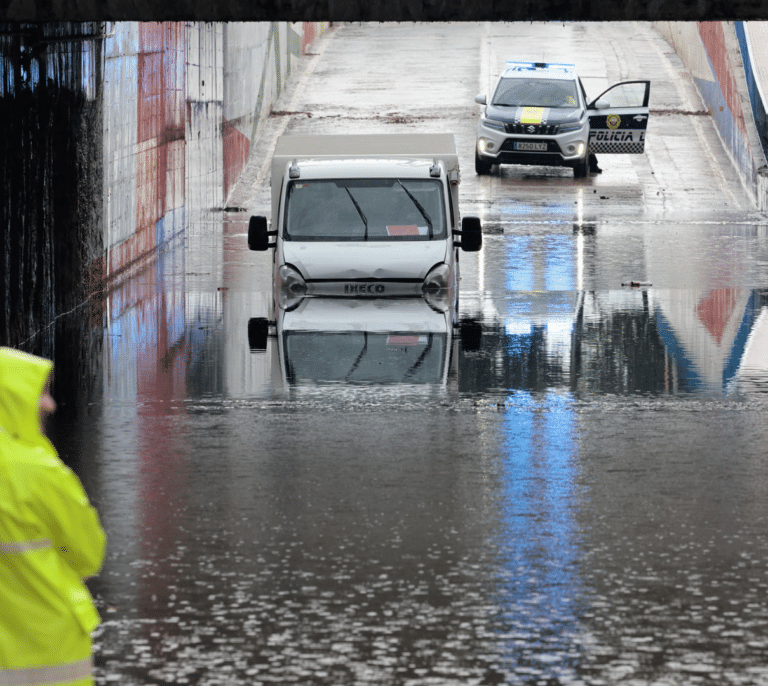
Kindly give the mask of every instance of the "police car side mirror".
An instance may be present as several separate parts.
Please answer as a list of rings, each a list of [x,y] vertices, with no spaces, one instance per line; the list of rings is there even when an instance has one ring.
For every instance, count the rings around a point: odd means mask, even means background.
[[[258,251],[266,251],[268,248],[275,247],[275,243],[269,243],[269,237],[278,235],[276,231],[268,231],[267,220],[265,216],[252,216],[249,221],[248,236],[248,245],[251,250]]]
[[[475,97],[475,101],[477,104],[486,105],[487,103],[487,99],[485,94],[480,94]]]
[[[610,107],[610,103],[607,101],[603,99],[597,99],[593,104],[593,108],[598,109],[606,109]]]

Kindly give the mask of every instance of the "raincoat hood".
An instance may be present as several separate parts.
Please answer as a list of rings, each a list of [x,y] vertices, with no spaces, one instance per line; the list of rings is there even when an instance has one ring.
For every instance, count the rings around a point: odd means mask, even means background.
[[[3,346],[0,350],[0,428],[16,439],[32,445],[50,445],[46,437],[42,434],[40,425],[39,402],[54,364],[49,360]]]

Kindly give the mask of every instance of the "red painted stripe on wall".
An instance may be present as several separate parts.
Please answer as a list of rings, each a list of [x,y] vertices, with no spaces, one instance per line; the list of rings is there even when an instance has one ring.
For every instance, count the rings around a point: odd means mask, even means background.
[[[304,22],[303,25],[303,29],[301,49],[301,53],[302,55],[306,54],[306,50],[308,45],[312,43],[315,39],[315,27],[314,23],[310,22]]]
[[[236,182],[239,175],[248,160],[250,149],[250,142],[249,138],[239,131],[234,124],[225,120],[223,130],[224,195],[225,199]]]
[[[183,148],[185,119],[185,40],[184,23],[140,23],[139,28],[139,50],[137,58],[138,99],[137,106],[137,207],[137,233],[146,232],[154,234],[156,223],[170,211],[184,204],[183,180],[184,176],[184,156],[177,151],[180,143]]]
[[[698,30],[720,86],[727,106],[733,116],[740,131],[746,136],[746,127],[742,108],[726,47],[722,22],[698,22]]]

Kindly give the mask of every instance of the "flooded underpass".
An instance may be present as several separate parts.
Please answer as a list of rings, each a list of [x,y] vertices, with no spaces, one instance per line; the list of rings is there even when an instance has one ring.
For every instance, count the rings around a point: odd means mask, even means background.
[[[305,300],[269,319],[269,291],[253,290],[241,216],[218,214],[200,219],[200,244],[189,238],[105,300],[103,354],[91,359],[92,396],[67,410],[75,389],[55,388],[62,409],[53,434],[64,458],[76,465],[109,533],[108,563],[91,585],[104,621],[96,635],[98,679],[128,684],[405,683],[763,683],[768,677],[762,660],[768,643],[765,511],[766,379],[764,367],[768,238],[760,226],[718,227],[740,242],[745,260],[728,268],[712,262],[708,250],[695,289],[670,272],[652,276],[659,286],[608,288],[599,274],[624,273],[624,264],[654,265],[652,230],[631,241],[610,238],[620,227],[598,226],[595,234],[566,230],[489,235],[481,256],[465,258],[458,324],[419,300]],[[677,226],[674,255],[703,227]],[[623,244],[595,275],[596,254],[615,243]]]
[[[601,157],[604,173],[576,181],[568,169],[508,168],[482,179],[472,173],[477,77],[480,39],[500,43],[519,27],[455,26],[348,26],[314,48],[261,133],[228,206],[214,179],[189,173],[179,231],[149,263],[127,273],[107,291],[37,335],[53,339],[58,359],[50,433],[63,459],[78,472],[109,536],[105,568],[89,582],[103,621],[95,636],[96,683],[145,684],[456,684],[587,685],[768,684],[767,520],[768,470],[768,225],[730,178],[709,173],[731,164],[723,156],[676,180],[668,148],[689,130],[685,121],[649,140],[647,155]],[[348,98],[357,87],[345,67],[352,60],[390,60],[406,45],[437,70],[453,64],[458,86],[434,90],[440,118],[388,124],[392,131],[453,129],[461,152],[461,212],[482,218],[483,250],[462,254],[458,312],[426,299],[304,298],[273,308],[272,254],[247,250],[248,218],[269,206],[268,153],[279,133],[337,133],[349,127],[379,128],[381,112],[393,112],[390,81],[371,88],[365,104]],[[560,26],[575,57],[598,50],[599,26]],[[398,112],[416,106],[420,76],[403,72]],[[605,39],[615,50],[629,29],[620,26]],[[670,65],[662,60],[650,77],[660,82]],[[659,99],[653,106],[672,110],[681,103]],[[342,117],[344,102],[360,106]],[[217,198],[200,210],[198,197]]]

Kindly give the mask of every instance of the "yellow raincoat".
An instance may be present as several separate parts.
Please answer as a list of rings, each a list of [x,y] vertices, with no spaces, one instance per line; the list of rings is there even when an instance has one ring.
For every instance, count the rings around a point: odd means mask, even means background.
[[[100,570],[104,555],[105,534],[78,478],[59,458],[54,448],[40,430],[39,401],[53,366],[50,361],[7,348],[0,348],[0,686],[26,686],[36,684],[79,686],[92,686],[91,632],[98,626],[100,619],[83,580]]]

